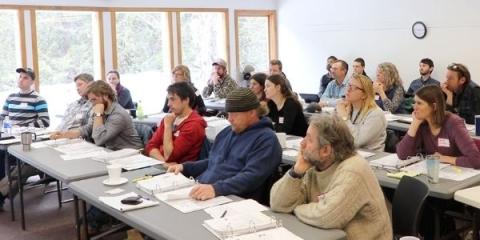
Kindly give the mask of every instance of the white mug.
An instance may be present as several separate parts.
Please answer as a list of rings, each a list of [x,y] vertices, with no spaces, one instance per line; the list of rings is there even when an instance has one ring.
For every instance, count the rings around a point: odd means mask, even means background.
[[[110,164],[112,165],[108,165],[107,168],[109,179],[110,182],[117,182],[120,180],[122,167],[118,164]]]

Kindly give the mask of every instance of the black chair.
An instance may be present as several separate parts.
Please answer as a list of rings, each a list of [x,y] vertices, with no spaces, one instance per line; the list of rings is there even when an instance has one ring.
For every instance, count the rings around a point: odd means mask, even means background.
[[[398,136],[396,134],[394,130],[388,129],[386,131],[386,135],[384,151],[387,152],[392,153],[396,153],[396,145],[399,141],[400,140]]]
[[[304,99],[306,103],[318,103],[320,100],[320,96],[319,98],[318,94],[301,93],[299,93],[300,97]]]
[[[421,218],[425,201],[428,195],[429,189],[425,183],[413,177],[404,176],[400,181],[394,195],[392,206],[392,222],[393,232],[395,237],[406,236],[418,236],[419,230],[419,225]]]
[[[202,144],[200,152],[198,159],[199,160],[207,159],[209,155],[210,150],[212,146],[212,144],[208,138],[206,136]]]
[[[134,126],[137,132],[141,139],[144,146],[145,146],[153,135],[153,128],[149,125],[147,124],[134,122]]]

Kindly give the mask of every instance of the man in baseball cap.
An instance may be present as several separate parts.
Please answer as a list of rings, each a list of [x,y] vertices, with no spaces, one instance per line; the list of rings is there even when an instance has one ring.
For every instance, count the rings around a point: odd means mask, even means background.
[[[27,74],[25,75],[31,76],[29,77],[33,80],[35,80],[35,76],[36,76],[34,72],[31,68],[18,68],[17,67],[16,72],[21,74],[22,73]]]
[[[230,92],[238,87],[237,83],[231,77],[227,72],[227,64],[225,60],[218,58],[213,61],[212,65],[213,71],[209,80],[208,81],[207,85],[204,89],[202,94],[205,98],[210,96],[213,92],[216,98],[226,98]]]
[[[264,117],[260,117],[258,109],[260,105],[258,99],[250,89],[244,88],[237,88],[227,96],[225,110],[228,114],[228,121],[232,124],[218,134],[207,159],[169,166],[168,171],[177,173],[181,172],[185,175],[194,177],[201,183],[195,186],[190,193],[191,197],[198,200],[207,200],[217,196],[236,195],[246,198],[252,198],[262,203],[266,203],[266,198],[269,192],[267,181],[281,162],[282,149],[273,130],[271,119]]]

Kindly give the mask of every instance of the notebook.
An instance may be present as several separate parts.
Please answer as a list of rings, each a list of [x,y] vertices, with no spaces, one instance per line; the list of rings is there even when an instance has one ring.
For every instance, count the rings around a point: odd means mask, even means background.
[[[178,189],[187,187],[195,185],[195,180],[192,178],[186,178],[182,173],[176,174],[171,172],[160,175],[144,180],[138,181],[136,186],[143,191],[149,194],[154,195],[158,193],[165,192]]]
[[[376,167],[387,169],[397,170],[401,168],[421,160],[421,158],[417,156],[409,158],[410,159],[404,160],[400,160],[396,154],[388,154],[388,155],[378,159],[373,160],[369,162],[371,166]]]
[[[120,211],[124,212],[132,210],[144,208],[154,206],[158,204],[158,202],[145,198],[141,198],[142,202],[141,203],[136,205],[131,205],[123,204],[122,205],[121,200],[126,198],[129,197],[134,197],[139,195],[133,192],[131,192],[122,195],[110,197],[111,196],[105,197],[99,197],[99,200],[105,204],[111,207]]]
[[[250,212],[252,213],[239,214],[228,216],[221,218],[216,218],[205,220],[203,225],[211,232],[220,239],[224,239],[230,237],[242,235],[261,230],[273,228],[277,227],[277,221],[273,218],[266,215],[260,212]]]

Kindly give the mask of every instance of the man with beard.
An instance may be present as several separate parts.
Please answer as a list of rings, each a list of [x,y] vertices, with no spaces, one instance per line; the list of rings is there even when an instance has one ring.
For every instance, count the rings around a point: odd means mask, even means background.
[[[86,125],[80,127],[80,128],[58,133],[52,136],[53,139],[64,138],[76,138],[80,137],[87,138],[91,138],[95,144],[101,146],[114,150],[129,148],[137,149],[144,148],[140,138],[135,129],[131,118],[128,112],[117,102],[114,90],[104,81],[95,81],[90,86],[87,91],[88,98],[92,105],[92,116]]]
[[[195,93],[190,83],[184,81],[174,83],[167,88],[168,95],[167,100],[170,113],[163,118],[158,129],[145,147],[145,153],[151,157],[159,160],[164,161],[168,164],[181,163],[198,159],[201,149],[202,144],[205,139],[205,128],[207,125],[204,119],[195,111],[192,108],[195,102]]]
[[[467,124],[475,124],[475,115],[480,115],[480,87],[471,80],[471,76],[469,70],[465,65],[458,63],[452,63],[447,68],[446,80],[441,85],[442,90],[446,96],[446,100],[447,110],[457,114],[464,119]]]
[[[440,82],[432,78],[431,77],[431,72],[432,74],[434,68],[434,64],[432,60],[428,58],[425,58],[420,60],[419,66],[420,78],[413,81],[411,83],[407,91],[406,95],[411,96],[413,96],[417,90],[424,86],[429,85],[435,85],[440,86]]]
[[[345,230],[348,239],[392,239],[392,228],[382,191],[374,174],[367,161],[355,152],[353,137],[344,121],[335,115],[322,114],[312,120],[308,129],[306,136],[302,141],[300,150],[293,168],[272,186],[270,202],[272,210],[287,213],[294,213],[297,218],[307,224],[326,229],[336,228]]]
[[[221,59],[217,59],[212,63],[213,69],[213,73],[212,71],[211,77],[208,81],[207,85],[204,89],[202,95],[206,98],[210,96],[213,91],[215,98],[226,98],[230,92],[238,87],[237,83],[231,77],[227,72],[226,64],[225,60]]]

